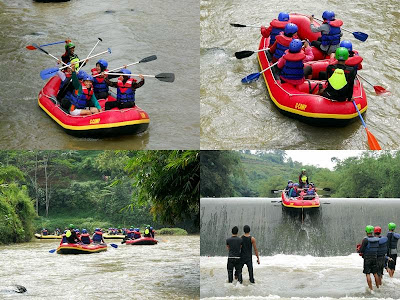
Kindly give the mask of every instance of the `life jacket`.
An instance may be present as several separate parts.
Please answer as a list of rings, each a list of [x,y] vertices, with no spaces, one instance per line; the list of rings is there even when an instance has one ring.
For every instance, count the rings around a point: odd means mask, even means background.
[[[130,102],[134,102],[135,100],[135,94],[134,90],[131,89],[132,85],[136,80],[132,78],[130,78],[124,84],[122,80],[118,78],[117,87],[117,101],[118,101],[122,103]]]
[[[131,239],[133,238],[134,232],[134,231],[127,230],[126,233],[127,237]]]
[[[270,41],[269,46],[271,46],[273,45],[275,41],[277,36],[281,34],[280,33],[284,31],[285,26],[290,22],[288,21],[280,21],[276,19],[274,19],[270,22],[270,26],[272,26],[272,29],[270,35]]]
[[[301,178],[301,183],[306,183],[308,179],[306,175],[301,175],[300,180]]]
[[[62,238],[61,243],[68,243],[67,238],[65,234],[62,234]]]
[[[400,234],[392,232],[388,232],[387,237],[389,241],[389,254],[397,254],[397,245],[398,241],[400,238]]]
[[[77,95],[77,91],[76,89],[74,93],[68,92],[67,94],[68,98],[73,105],[78,109],[83,109],[89,106],[91,98],[93,94],[93,88],[90,89],[90,92],[83,83],[81,83],[82,87],[82,93],[79,95]]]
[[[307,195],[315,195],[315,189],[313,188],[309,188],[307,191]]]
[[[146,237],[150,237],[151,235],[150,236],[150,231],[147,227],[144,232],[144,236]]]
[[[109,90],[109,88],[106,82],[105,83],[105,78],[101,77],[97,76],[99,77],[92,77],[94,78],[93,85],[94,91],[95,93],[108,92]],[[98,73],[96,68],[93,68],[91,71],[93,76],[100,74]],[[108,69],[107,69],[103,72],[108,72]],[[106,74],[105,76],[107,76]]]
[[[388,238],[386,237],[379,237],[379,245],[377,254],[378,256],[382,256],[386,255],[387,251],[387,246]]]
[[[295,80],[301,79],[304,78],[304,69],[303,71],[304,65],[303,61],[305,57],[306,57],[303,51],[301,51],[297,53],[292,53],[287,50],[284,56],[283,56],[286,61],[280,74],[284,79]]]
[[[330,28],[328,35],[322,32],[321,33],[321,44],[324,46],[332,45],[336,45],[340,43],[340,37],[341,31],[340,27],[343,25],[343,21],[336,19],[337,20],[329,21],[325,21],[324,23],[328,24]]]
[[[93,236],[93,242],[101,242],[102,240],[102,235],[103,233],[98,231],[97,230]]]
[[[285,51],[289,49],[290,42],[291,42],[293,38],[292,37],[288,37],[282,34],[281,34],[277,36],[276,37],[276,43],[277,43],[275,52],[273,55],[273,57],[277,60],[281,57],[282,57],[285,52]]]
[[[48,231],[47,230],[43,230],[42,233],[43,236],[47,236],[48,235]]]
[[[291,190],[289,192],[289,197],[297,197],[297,192],[295,188],[291,188]]]
[[[333,89],[338,91],[345,87],[348,83],[345,75],[345,71],[342,69],[336,68],[330,78],[328,78],[328,81],[330,85]]]
[[[376,256],[378,251],[379,245],[379,238],[375,237],[367,237],[369,236],[365,237],[368,241],[368,243],[364,251],[364,255],[371,256]]]
[[[136,239],[140,238],[141,236],[140,232],[138,232],[134,231],[133,234],[133,238]]]
[[[85,244],[90,244],[90,237],[88,233],[84,234],[81,234],[81,242]]]

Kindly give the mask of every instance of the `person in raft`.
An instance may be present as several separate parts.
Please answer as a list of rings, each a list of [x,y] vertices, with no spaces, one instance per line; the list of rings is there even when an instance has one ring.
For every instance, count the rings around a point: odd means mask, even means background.
[[[136,89],[141,87],[144,83],[144,78],[142,74],[140,74],[141,81],[137,83],[137,82],[133,77],[127,76],[122,76],[124,75],[119,76],[117,82],[111,82],[107,77],[105,80],[108,86],[115,87],[117,88],[117,97],[116,101],[107,101],[105,105],[105,110],[109,110],[115,107],[120,108],[118,109],[135,107],[135,93]],[[121,69],[120,72],[127,75],[131,74],[131,71],[127,69]]]
[[[85,244],[90,244],[91,242],[90,236],[86,229],[82,229],[82,233],[80,237],[82,243]]]
[[[103,234],[100,228],[96,228],[92,238],[93,242],[93,243],[98,244],[104,244],[105,242],[103,236]]]
[[[336,50],[339,46],[342,33],[340,28],[343,24],[343,20],[335,19],[335,13],[332,11],[324,11],[322,15],[323,20],[324,20],[321,26],[317,27],[314,26],[313,21],[314,20],[313,16],[309,16],[310,22],[310,27],[311,31],[315,33],[317,32],[321,32],[321,37],[316,41],[312,41],[311,45],[317,48],[325,54],[330,55],[331,53],[335,53]]]
[[[254,247],[254,251],[257,258],[257,263],[260,264],[259,254],[256,246],[256,242],[255,238],[250,235],[250,227],[247,225],[243,226],[244,234],[241,238],[242,239],[241,256],[240,254],[241,259],[241,268],[242,270],[244,266],[246,263],[248,270],[250,283],[255,283],[253,272],[252,257],[252,251]],[[243,277],[243,272],[242,275]]]
[[[151,236],[154,240],[155,235],[155,231],[152,226],[151,228],[150,226],[150,230]]]
[[[47,236],[48,234],[48,230],[45,228],[43,228],[41,232],[42,237],[43,236]]]
[[[273,19],[270,23],[270,25],[267,29],[265,26],[261,26],[261,35],[265,38],[271,37],[270,38],[269,47],[273,45],[275,42],[276,38],[280,33],[284,31],[285,26],[289,23],[289,14],[285,12],[280,12],[278,16],[278,19]]]
[[[226,246],[228,251],[229,251],[227,264],[228,278],[228,282],[231,283],[233,282],[233,273],[234,269],[237,276],[238,280],[242,285],[243,280],[242,279],[242,274],[241,257],[242,239],[238,235],[238,227],[234,226],[232,229],[232,236],[226,240]]]
[[[284,191],[289,197],[289,191],[292,189],[293,185],[293,181],[291,180],[289,180],[287,186]]]
[[[378,238],[379,238],[379,245],[377,255],[377,272],[379,279],[379,285],[382,285],[382,280],[384,267],[385,265],[385,261],[387,250],[388,239],[387,237],[383,237],[381,236],[381,232],[382,230],[380,226],[376,226],[374,229],[374,236]]]
[[[281,70],[280,75],[281,83],[287,83],[291,84],[295,86],[301,84],[305,81],[305,73],[309,74],[313,72],[311,66],[307,66],[308,71],[304,67],[304,62],[313,60],[314,56],[310,46],[307,41],[305,43],[306,47],[302,50],[303,46],[302,41],[298,39],[293,39],[289,45],[289,49],[285,51],[284,55],[280,58],[279,58],[277,67]]]
[[[362,69],[362,64],[363,59],[359,54],[358,52],[352,49],[352,45],[351,41],[347,40],[343,40],[340,44],[340,47],[344,47],[348,50],[349,54],[349,58],[345,61],[346,66],[355,67],[357,71]],[[331,56],[331,60],[333,58],[335,58],[335,56],[332,52]],[[336,61],[330,62],[330,64],[335,64],[337,63],[337,59]]]
[[[150,225],[147,225],[144,231],[144,237],[151,237]]]
[[[79,80],[75,71],[75,65],[72,65],[72,75],[71,75],[73,87],[74,88],[73,92],[68,91],[65,97],[69,100],[70,104],[69,110],[70,114],[74,116],[83,115],[88,115],[100,112],[101,108],[94,93],[92,85],[93,81],[93,77],[86,74],[82,79],[82,84]]]
[[[67,242],[72,244],[79,243],[80,241],[74,229],[74,225],[72,224],[70,224],[68,229],[65,234],[67,241]]]
[[[288,195],[288,196],[292,198],[293,197],[297,197],[298,195],[298,189],[299,185],[298,183],[294,183],[291,189],[289,190]]]
[[[139,230],[139,228],[135,228],[133,232],[133,239],[137,239],[141,238],[140,228]]]
[[[367,225],[365,229],[367,235],[362,241],[361,246],[357,252],[361,253],[364,260],[363,273],[366,274],[367,283],[370,290],[373,290],[371,277],[370,274],[372,273],[374,277],[375,281],[376,287],[379,288],[379,278],[377,272],[378,272],[377,267],[377,256],[379,245],[379,238],[373,236],[374,228],[372,225]]]
[[[328,65],[326,72],[328,80],[328,84],[326,88],[319,91],[319,94],[327,98],[341,102],[346,101],[353,101],[353,91],[354,83],[356,76],[356,68],[347,66],[345,61],[349,58],[349,53],[347,49],[343,47],[336,48],[335,56],[338,62],[333,65]]]
[[[106,74],[105,74],[95,77],[94,76],[93,86],[95,95],[97,99],[107,99],[107,98],[109,94],[109,88],[106,82],[105,81]],[[96,63],[96,67],[91,70],[93,76],[100,74],[103,72],[108,72],[107,68],[108,66],[108,62],[102,59],[101,59]]]
[[[308,186],[309,184],[308,178],[306,174],[306,169],[303,168],[301,171],[300,175],[299,176],[299,187],[302,188],[307,184]]]
[[[274,44],[271,46],[269,51],[273,55],[272,60],[273,63],[277,62],[280,58],[284,55],[285,51],[289,49],[289,46],[293,38],[297,38],[297,36],[293,36],[297,33],[298,29],[297,25],[292,23],[289,23],[285,26],[283,34],[281,33],[280,35],[276,36],[276,40]]]
[[[391,222],[388,225],[389,232],[387,233],[388,243],[388,253],[387,253],[389,257],[388,266],[388,272],[390,277],[393,277],[395,270],[396,263],[397,257],[397,247],[398,241],[400,238],[400,234],[393,232],[396,228],[396,224]]]

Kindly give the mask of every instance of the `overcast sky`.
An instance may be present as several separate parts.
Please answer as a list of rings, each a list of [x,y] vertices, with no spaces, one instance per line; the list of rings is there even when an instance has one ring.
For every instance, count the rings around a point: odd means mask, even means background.
[[[286,150],[285,152],[287,156],[292,158],[293,161],[297,161],[306,164],[311,165],[328,168],[332,170],[335,165],[331,160],[332,157],[336,157],[342,160],[348,157],[355,156],[360,156],[363,151],[359,150]]]

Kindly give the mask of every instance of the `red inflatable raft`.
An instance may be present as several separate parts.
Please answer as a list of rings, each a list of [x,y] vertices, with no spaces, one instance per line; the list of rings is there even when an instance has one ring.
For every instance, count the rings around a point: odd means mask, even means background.
[[[148,114],[137,106],[130,108],[120,110],[116,108],[91,115],[85,116],[71,116],[66,110],[62,108],[56,97],[60,86],[61,80],[58,76],[53,76],[39,93],[38,103],[41,108],[69,134],[80,137],[97,137],[114,136],[124,134],[138,134],[145,131],[148,128],[150,120]],[[109,96],[107,100],[102,99],[98,101],[103,109],[106,101],[115,101],[115,98]]]
[[[294,198],[288,197],[286,193],[287,192],[282,192],[282,204],[285,208],[290,209],[315,209],[320,207],[320,200],[318,194],[316,193],[314,197],[310,199],[310,196],[304,195],[306,194],[302,191],[298,197]]]
[[[279,78],[277,66],[263,73],[264,79],[271,99],[280,111],[284,114],[302,121],[313,125],[332,126],[343,126],[354,120],[358,120],[358,114],[352,102],[350,101],[341,102],[333,101],[317,94],[319,84],[326,86],[326,80],[322,81],[318,80],[307,80],[301,85],[295,87],[287,83],[281,83]],[[300,39],[316,40],[321,34],[311,32],[309,19],[307,16],[298,14],[290,14],[290,21],[298,26],[298,35]],[[361,113],[364,113],[367,109],[367,101],[365,92],[361,83],[357,78],[354,84],[353,95],[355,102]],[[323,54],[317,49],[312,47],[314,55],[314,60],[305,64],[310,64],[313,69],[313,78],[317,78],[320,71],[325,71],[328,62]],[[271,65],[269,52],[263,51],[258,52],[258,58],[261,69],[263,70]],[[259,49],[264,49],[268,47],[269,43],[269,39],[262,37],[259,45]],[[315,26],[319,24],[314,21]]]
[[[107,244],[88,244],[90,245],[84,244],[79,244],[61,243],[57,249],[57,253],[60,254],[87,254],[100,252],[105,251],[107,251]]]
[[[140,237],[142,238],[132,240],[128,240],[125,242],[126,244],[135,245],[154,245],[158,243],[158,241],[150,237]]]

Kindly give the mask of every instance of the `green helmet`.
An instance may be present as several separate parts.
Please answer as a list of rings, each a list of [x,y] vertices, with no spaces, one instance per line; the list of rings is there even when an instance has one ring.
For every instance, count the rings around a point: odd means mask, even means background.
[[[305,172],[306,172],[306,168],[305,170],[304,168],[300,171]]]
[[[69,229],[74,229],[76,227],[72,224],[69,224]]]
[[[365,228],[366,233],[373,233],[374,230],[374,226],[370,225],[367,225]]]
[[[337,47],[335,54],[335,58],[339,61],[344,61],[348,59],[349,55],[348,49],[344,47],[339,47],[338,49]]]
[[[75,48],[75,44],[71,42],[70,42],[65,45],[65,49],[66,51],[71,48]]]
[[[388,229],[391,230],[395,230],[396,226],[396,224],[392,222],[388,224]]]

